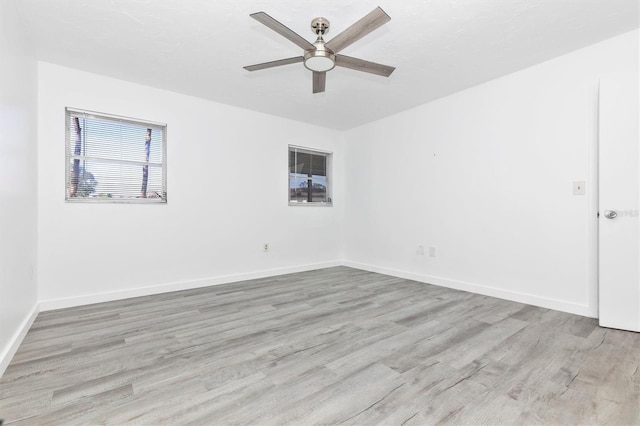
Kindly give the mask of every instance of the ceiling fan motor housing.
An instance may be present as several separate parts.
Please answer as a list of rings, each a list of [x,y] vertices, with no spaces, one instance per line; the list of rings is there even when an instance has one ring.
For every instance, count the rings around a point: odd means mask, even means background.
[[[304,56],[304,66],[311,71],[320,72],[326,72],[332,70],[335,66],[335,54],[329,49],[325,47],[324,42],[318,42],[313,45],[317,48],[314,50],[305,51]]]
[[[319,17],[311,20],[311,28],[318,37],[314,45],[315,49],[305,51],[304,56],[304,66],[308,69],[315,72],[326,72],[332,70],[335,66],[335,55],[333,51],[325,47],[325,43],[322,36],[328,32],[329,28],[329,21],[325,18]]]

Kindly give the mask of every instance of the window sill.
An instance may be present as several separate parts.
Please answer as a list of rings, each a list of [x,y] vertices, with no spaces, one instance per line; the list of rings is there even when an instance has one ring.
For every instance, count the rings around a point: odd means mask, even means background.
[[[127,199],[117,199],[113,198],[103,197],[87,198],[83,197],[81,198],[69,198],[65,199],[65,203],[76,203],[99,204],[167,204],[166,199],[155,198],[151,198]]]
[[[309,207],[313,206],[320,207],[331,207],[333,206],[332,202],[293,202],[289,201],[288,205],[291,206],[302,206]]]

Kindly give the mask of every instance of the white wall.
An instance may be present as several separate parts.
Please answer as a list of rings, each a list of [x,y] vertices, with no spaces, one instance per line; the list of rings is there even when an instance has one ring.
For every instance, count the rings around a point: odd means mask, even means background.
[[[36,62],[32,55],[30,44],[22,29],[12,1],[4,0],[0,2],[0,376],[2,374],[37,313],[37,301],[35,272],[36,262],[37,169],[36,164],[36,115],[37,89]]]
[[[638,70],[638,31],[634,31],[405,112],[347,132],[347,167],[346,260],[353,266],[591,316],[597,316],[596,221],[597,192],[594,183],[597,161],[597,90],[599,77],[615,71]],[[586,181],[587,196],[573,196],[572,181]],[[416,255],[418,245],[425,245],[426,256]],[[429,257],[429,246],[436,248],[436,257]]]
[[[40,62],[38,78],[38,203],[38,294],[44,309],[67,306],[270,275],[337,264],[344,260],[354,266],[593,316],[597,314],[595,254],[596,234],[594,176],[597,127],[597,84],[599,76],[621,70],[638,70],[638,32],[635,31],[380,121],[342,133]],[[86,109],[168,123],[168,205],[121,205],[65,204],[64,199],[64,106]],[[335,204],[333,208],[288,207],[286,200],[286,159],[288,143],[334,151]],[[587,180],[587,196],[572,196],[572,181]],[[425,245],[427,256],[416,255],[417,245]],[[270,242],[271,252],[262,253],[263,242]],[[436,258],[428,257],[428,247],[436,247]]]
[[[342,180],[344,156],[337,132],[207,101],[40,62],[39,67],[39,142],[38,146],[39,196],[39,294],[42,309],[47,309],[283,273],[337,264],[342,258],[343,189]],[[168,205],[64,203],[65,110],[66,106],[167,123]],[[334,152],[334,207],[289,207],[287,203],[288,144],[302,145]],[[264,254],[262,246],[267,241],[271,250]]]

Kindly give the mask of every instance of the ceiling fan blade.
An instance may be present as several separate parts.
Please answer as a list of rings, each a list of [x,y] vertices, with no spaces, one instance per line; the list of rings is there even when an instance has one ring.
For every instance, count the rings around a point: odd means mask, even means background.
[[[305,59],[301,56],[295,57],[268,62],[242,67],[248,71],[255,71],[269,68],[301,62]]]
[[[364,60],[343,55],[336,55],[336,66],[339,66],[355,70],[374,74],[387,77],[396,69],[393,67]]]
[[[326,72],[313,72],[313,94],[323,92],[325,91],[326,76]]]
[[[264,12],[259,12],[251,14],[250,16],[291,41],[300,47],[305,50],[312,50],[316,48],[310,42]]]
[[[362,18],[354,24],[336,36],[326,43],[326,47],[337,53],[381,26],[391,19],[380,7],[378,7]]]

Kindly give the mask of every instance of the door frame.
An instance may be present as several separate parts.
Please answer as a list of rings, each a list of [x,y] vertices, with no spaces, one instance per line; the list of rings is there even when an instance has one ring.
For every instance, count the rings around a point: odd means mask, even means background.
[[[598,79],[587,87],[587,127],[586,131],[587,151],[586,202],[587,226],[587,281],[588,291],[587,300],[589,317],[599,318],[599,221],[598,217],[599,205],[599,103],[600,80]]]

